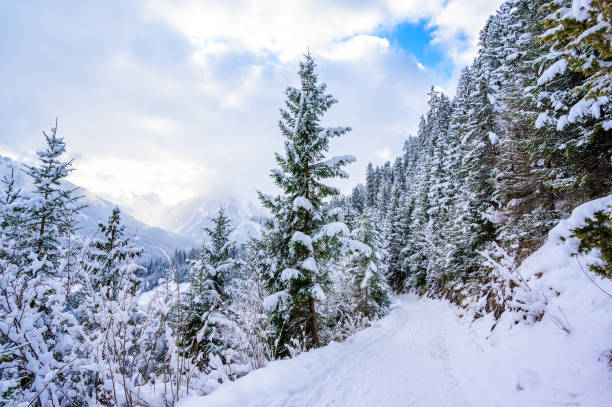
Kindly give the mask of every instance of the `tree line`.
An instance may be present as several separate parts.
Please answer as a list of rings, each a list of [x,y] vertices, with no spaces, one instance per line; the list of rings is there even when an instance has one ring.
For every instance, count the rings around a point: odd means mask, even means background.
[[[299,86],[287,88],[279,125],[285,148],[274,156],[278,165],[270,174],[281,192],[274,196],[258,194],[271,215],[262,223],[262,237],[251,241],[243,251],[231,239],[232,226],[222,207],[203,234],[204,240],[198,251],[182,251],[142,265],[141,253],[122,226],[120,209],[116,208],[93,236],[79,236],[74,218],[83,207],[77,190],[67,188],[63,181],[73,169],[71,161],[63,161],[66,145],[55,128],[44,134],[45,145],[36,165],[24,167],[34,188],[21,191],[11,173],[4,178],[0,207],[0,402],[10,405],[67,406],[92,405],[172,405],[189,393],[209,393],[221,382],[237,378],[277,358],[289,357],[346,337],[388,312],[392,292],[414,291],[464,304],[470,301],[498,316],[505,308],[518,306],[510,300],[519,282],[505,275],[544,241],[547,231],[576,204],[611,193],[610,21],[612,12],[606,1],[592,0],[572,9],[572,1],[508,0],[487,22],[480,36],[480,50],[473,64],[462,71],[453,99],[431,88],[428,112],[421,119],[417,134],[405,141],[403,154],[392,163],[368,167],[365,182],[345,197],[327,181],[348,176],[343,167],[355,161],[354,156],[327,157],[329,143],[352,130],[348,127],[322,128],[320,119],[337,102],[317,77],[315,60],[308,53],[298,67]],[[576,234],[584,240],[580,250],[601,249],[603,258],[609,259],[609,214],[603,213]],[[593,271],[611,276],[608,262]]]

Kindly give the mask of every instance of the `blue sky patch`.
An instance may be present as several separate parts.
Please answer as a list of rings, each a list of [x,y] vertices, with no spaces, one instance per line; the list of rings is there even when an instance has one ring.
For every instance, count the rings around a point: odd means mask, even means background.
[[[413,55],[426,67],[434,67],[444,60],[444,55],[436,45],[432,46],[430,43],[434,29],[433,27],[427,27],[427,21],[421,20],[417,23],[406,22],[395,26],[389,31],[381,34],[388,39],[392,46],[398,47]]]

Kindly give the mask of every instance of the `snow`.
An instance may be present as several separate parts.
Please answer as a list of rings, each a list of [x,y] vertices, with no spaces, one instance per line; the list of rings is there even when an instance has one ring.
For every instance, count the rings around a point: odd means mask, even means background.
[[[548,115],[544,112],[543,112],[538,115],[538,116],[535,123],[535,127],[538,129],[542,128],[546,123],[550,121],[550,119]]]
[[[166,288],[168,291],[168,295],[172,297],[176,291],[176,281],[170,281],[166,286],[166,282],[163,279],[159,281],[159,285],[152,290],[141,293],[138,299],[138,305],[142,310],[147,309],[155,303],[160,301],[164,301],[166,293]],[[189,291],[191,284],[187,282],[185,283],[179,283],[179,289],[180,293],[185,293]]]
[[[499,139],[498,135],[493,132],[488,132],[488,137],[490,141],[491,144],[494,145],[498,144],[499,140]]]
[[[583,273],[577,260],[573,255],[579,241],[569,237],[572,229],[584,224],[584,218],[612,203],[612,195],[583,205],[574,210],[571,217],[552,229],[544,246],[525,260],[519,269],[533,290],[549,292],[545,316],[540,323],[530,324],[517,319],[513,312],[505,312],[497,322],[490,314],[474,320],[462,310],[444,301],[417,297],[412,294],[396,297],[394,307],[388,315],[345,341],[303,353],[293,359],[274,361],[236,381],[224,383],[213,393],[204,397],[191,397],[180,403],[180,407],[285,406],[446,406],[485,407],[566,405],[599,407],[608,406],[612,396],[612,373],[607,365],[612,341],[612,301],[598,290]],[[589,272],[591,278],[608,291],[612,291],[612,281],[601,279]],[[559,314],[568,324],[571,333],[565,333],[553,320]],[[580,258],[583,267],[596,260],[593,253]]]
[[[374,264],[374,267],[371,267],[367,270],[366,271],[365,275],[360,285],[361,290],[362,289],[365,289],[373,276],[373,271],[377,271],[374,269],[376,268]]]
[[[287,291],[283,290],[265,297],[263,303],[264,309],[269,310],[275,309],[277,305],[280,300],[287,295]]]
[[[553,80],[555,76],[564,72],[567,67],[567,63],[565,59],[560,59],[554,63],[541,74],[537,81],[537,85],[543,85]]]
[[[349,251],[355,253],[364,254],[364,255],[369,257],[372,253],[372,248],[364,243],[357,240],[349,239],[348,239],[346,243]]]
[[[575,252],[578,244],[578,239],[568,239],[568,237],[571,233],[570,230],[581,227],[586,226],[585,218],[590,217],[596,212],[600,210],[606,210],[608,206],[612,206],[612,195],[607,195],[609,196],[587,202],[575,208],[572,212],[571,216],[567,219],[563,220],[549,232],[547,245],[560,246],[565,238],[563,245],[570,246],[568,250]]]
[[[295,231],[291,239],[291,242],[297,242],[301,244],[305,247],[311,252],[313,252],[312,240],[311,237],[299,231]]]
[[[568,114],[567,121],[570,122],[574,122],[581,117],[584,116],[590,115],[596,118],[600,118],[601,114],[601,107],[606,106],[609,102],[609,97],[599,97],[595,99],[582,99],[571,108]]]
[[[518,52],[516,52],[509,55],[504,59],[509,62],[516,60],[520,55]]]
[[[299,196],[294,199],[293,204],[293,210],[298,211],[296,210],[303,209],[309,212],[313,212],[313,206],[311,202],[306,198],[302,196]]]
[[[235,382],[227,383],[207,397],[194,397],[181,403],[180,407],[283,406],[463,406],[469,407],[566,405],[605,406],[612,395],[611,376],[595,349],[582,347],[579,340],[562,335],[552,325],[543,323],[533,327],[521,325],[512,331],[486,339],[491,325],[488,319],[470,325],[457,317],[455,308],[441,301],[418,298],[412,294],[396,298],[396,306],[389,315],[342,343],[332,343],[326,347],[302,354],[293,359],[272,362],[267,367],[253,372]],[[610,338],[609,328],[600,323],[583,333],[594,340],[599,333],[599,344]]]
[[[304,260],[301,265],[305,270],[310,271],[316,273],[318,273],[318,267],[315,259],[311,256]]]
[[[323,301],[327,298],[321,286],[317,283],[312,287],[310,291],[314,298],[319,301]]]
[[[342,222],[332,222],[327,224],[322,227],[320,232],[315,236],[315,240],[318,240],[324,237],[333,237],[339,235],[348,236],[350,233],[349,228]]]
[[[343,155],[341,156],[337,156],[333,157],[325,162],[325,166],[326,165],[330,167],[335,167],[339,165],[340,164],[347,164],[352,163],[356,161],[356,157],[352,155]]]
[[[293,268],[287,268],[282,271],[281,276],[281,280],[283,281],[287,281],[298,278],[300,274],[298,270]]]

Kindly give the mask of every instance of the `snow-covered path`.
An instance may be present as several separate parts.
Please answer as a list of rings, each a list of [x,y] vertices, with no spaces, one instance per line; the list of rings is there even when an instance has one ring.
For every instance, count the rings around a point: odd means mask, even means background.
[[[549,322],[506,331],[502,341],[483,340],[490,333],[491,321],[481,320],[480,327],[472,328],[457,316],[457,308],[443,302],[406,295],[396,298],[397,304],[389,315],[342,343],[333,343],[323,348],[302,354],[293,359],[273,362],[265,368],[257,370],[235,382],[225,384],[208,396],[188,399],[180,406],[260,406],[264,407],[283,406],[378,406],[469,407],[566,405],[571,406],[609,406],[612,384],[604,362],[598,363],[594,355],[576,350],[570,338],[554,331]]]
[[[449,337],[454,330],[456,322],[448,310],[425,301],[416,301],[412,298],[402,296],[396,309],[387,317],[368,330],[359,333],[342,344],[333,344],[329,352],[320,352],[297,376],[308,380],[288,389],[283,398],[278,397],[273,405],[284,406],[414,406],[421,405],[470,406],[451,360],[448,345]],[[477,344],[465,337],[467,343]],[[296,373],[288,370],[287,375]]]

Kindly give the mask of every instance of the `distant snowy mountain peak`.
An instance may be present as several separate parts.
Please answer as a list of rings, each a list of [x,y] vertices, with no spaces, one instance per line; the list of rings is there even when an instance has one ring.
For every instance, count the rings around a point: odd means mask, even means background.
[[[196,246],[192,240],[157,227],[151,227],[137,220],[122,208],[120,208],[122,221],[136,245],[143,248],[146,254],[157,258],[160,254],[160,248],[171,254],[175,249],[188,249]],[[106,221],[115,205],[101,197],[79,186],[77,195],[82,196],[83,203],[88,206],[81,211],[78,219],[80,228],[77,232],[84,237],[88,237],[95,233],[99,223]],[[18,187],[24,193],[33,189],[29,178],[22,170],[23,164],[6,157],[0,156],[0,179],[10,176],[11,170],[14,170],[14,176]],[[76,188],[76,185],[66,182],[68,188]],[[0,185],[1,190],[4,185]]]
[[[220,208],[224,209],[226,215],[231,219],[234,230],[232,237],[240,244],[245,243],[252,237],[260,237],[261,220],[266,217],[266,212],[251,202],[244,202],[229,194],[225,194],[216,197],[200,196],[182,202],[172,207],[165,213],[163,226],[167,229],[192,241],[201,242],[204,236],[203,228],[212,226],[211,218],[217,215]]]

